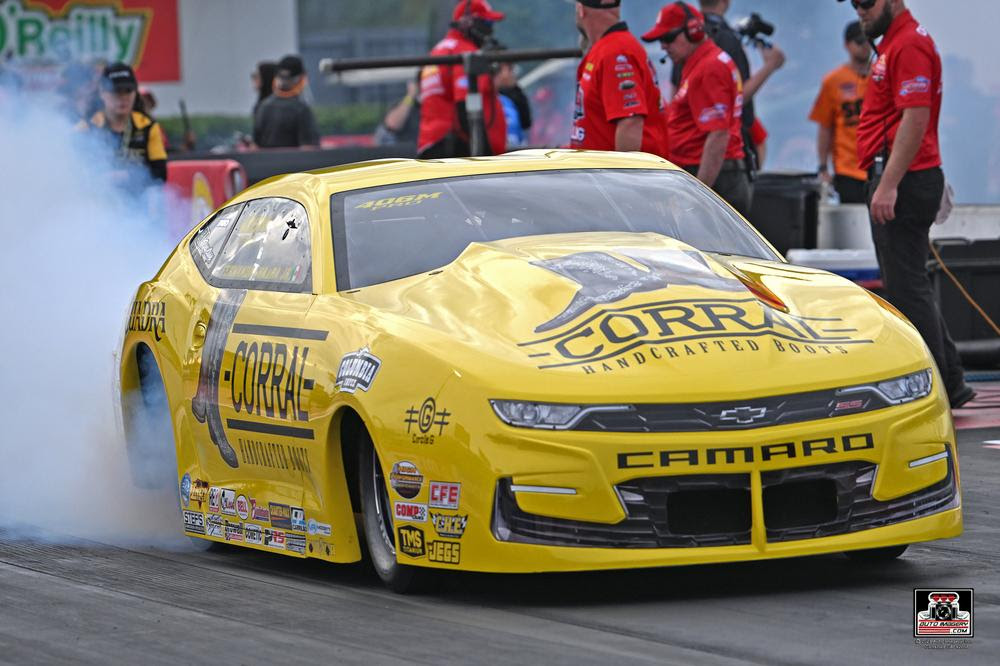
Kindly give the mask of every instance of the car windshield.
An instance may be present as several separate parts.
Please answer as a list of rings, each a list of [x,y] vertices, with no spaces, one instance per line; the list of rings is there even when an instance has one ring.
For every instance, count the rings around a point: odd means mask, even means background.
[[[709,190],[685,172],[656,169],[583,169],[522,172],[416,181],[338,193],[331,198],[331,210],[338,290],[354,289],[431,271],[452,262],[471,243],[537,235],[579,232],[652,232],[675,238],[701,250],[775,260],[777,256],[748,225]]]

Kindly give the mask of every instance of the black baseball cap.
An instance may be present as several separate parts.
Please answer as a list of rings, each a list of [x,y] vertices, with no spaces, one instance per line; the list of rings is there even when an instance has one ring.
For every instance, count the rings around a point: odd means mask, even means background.
[[[277,75],[286,78],[293,78],[301,75],[305,73],[303,62],[300,57],[293,55],[286,55],[277,63]]]
[[[859,21],[853,21],[846,25],[844,36],[844,42],[856,41],[859,42],[866,40],[863,30]]]
[[[106,66],[103,71],[100,82],[103,90],[118,92],[132,92],[137,90],[138,86],[138,82],[133,70],[129,65],[122,62],[118,62]]]

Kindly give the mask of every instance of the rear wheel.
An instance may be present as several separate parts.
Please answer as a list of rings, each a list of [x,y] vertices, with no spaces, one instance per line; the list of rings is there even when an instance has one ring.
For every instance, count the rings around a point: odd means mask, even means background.
[[[377,574],[390,590],[399,593],[415,592],[426,587],[431,572],[421,568],[400,564],[396,558],[396,545],[390,500],[384,474],[375,448],[368,433],[362,428],[360,435],[359,460],[359,485],[363,527],[371,561]]]
[[[177,487],[177,470],[175,446],[167,398],[161,374],[151,351],[146,346],[140,346],[135,353],[139,377],[139,390],[123,396],[127,412],[125,421],[128,458],[134,485],[140,488],[155,490]]]
[[[852,560],[859,562],[867,562],[871,563],[886,562],[896,559],[904,553],[909,546],[905,544],[880,548],[846,551],[845,554]]]

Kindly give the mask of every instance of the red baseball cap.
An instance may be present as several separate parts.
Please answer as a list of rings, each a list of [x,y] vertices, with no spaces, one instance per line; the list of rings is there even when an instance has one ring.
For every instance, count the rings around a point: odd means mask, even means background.
[[[454,9],[452,20],[457,21],[467,14],[477,18],[493,21],[499,21],[505,19],[505,14],[494,10],[486,0],[460,0]]]
[[[691,15],[686,14],[680,3],[675,2],[665,6],[660,10],[656,22],[652,28],[641,36],[642,40],[649,42],[657,41],[669,33],[684,27],[692,18],[704,22],[703,14],[697,9],[689,4],[685,3]]]

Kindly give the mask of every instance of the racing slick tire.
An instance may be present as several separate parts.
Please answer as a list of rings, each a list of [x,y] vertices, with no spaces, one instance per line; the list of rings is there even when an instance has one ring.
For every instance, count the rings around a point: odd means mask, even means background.
[[[412,593],[422,591],[428,587],[432,572],[418,567],[404,565],[397,562],[393,521],[390,501],[382,466],[370,436],[365,429],[361,428],[359,447],[359,490],[365,539],[372,564],[378,576],[389,589],[400,594]]]
[[[128,408],[128,415],[125,421],[126,450],[133,483],[136,487],[149,490],[160,490],[177,486],[177,474],[176,453],[167,397],[162,377],[152,352],[143,345],[136,350],[136,360],[139,378],[139,390],[125,397]]]
[[[886,562],[891,561],[901,556],[908,548],[907,544],[878,548],[847,551],[845,553],[850,559],[857,562],[874,563]]]

